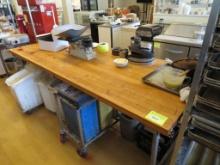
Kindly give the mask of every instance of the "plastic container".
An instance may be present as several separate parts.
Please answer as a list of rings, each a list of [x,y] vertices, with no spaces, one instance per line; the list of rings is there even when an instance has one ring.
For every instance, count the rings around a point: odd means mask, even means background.
[[[5,65],[7,69],[8,72],[11,73],[15,73],[16,71],[16,58],[9,58],[5,60]]]
[[[170,89],[176,89],[180,88],[183,84],[184,80],[186,77],[186,75],[181,75],[181,74],[183,71],[180,72],[179,70],[171,68],[171,67],[167,68],[163,71],[163,81],[166,87]]]
[[[44,106],[45,104],[46,109],[52,112],[56,113],[58,108],[58,103],[54,94],[54,89],[50,87],[50,85],[52,81],[53,80],[47,77],[42,77],[38,82],[39,89],[43,100]]]
[[[113,120],[113,108],[104,103],[100,102],[99,103],[99,112],[100,126],[102,130],[111,125]]]
[[[6,69],[9,74],[13,74],[15,73],[22,68],[23,68],[23,62],[20,60],[14,57],[10,57],[12,58],[8,58],[4,60],[4,61],[6,68]]]
[[[37,79],[38,74],[34,72],[30,72],[29,70],[25,69],[22,70],[9,77],[5,82],[10,88],[12,93],[15,97],[21,108],[24,113],[25,113],[33,109],[42,104],[42,100],[39,89],[36,82],[36,77]]]
[[[88,144],[91,140],[96,138],[100,132],[100,129],[98,117],[98,109],[96,100],[80,91],[72,87],[67,85],[68,86],[57,84],[59,85],[58,86],[54,88],[58,91],[58,97],[61,107],[61,109],[64,115],[64,123],[66,126],[69,133],[73,135],[74,139],[74,140],[78,141],[82,144]]]
[[[138,126],[138,121],[135,120],[123,114],[121,114],[120,117],[120,129],[122,137],[123,137],[128,140],[132,141],[135,140],[136,130],[137,124]]]

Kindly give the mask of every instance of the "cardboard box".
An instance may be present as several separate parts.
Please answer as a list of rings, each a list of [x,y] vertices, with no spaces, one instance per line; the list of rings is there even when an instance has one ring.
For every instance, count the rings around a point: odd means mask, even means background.
[[[37,37],[39,46],[40,46],[40,49],[48,51],[56,52],[64,49],[68,47],[69,47],[69,43],[68,41],[58,40],[53,40],[53,38],[51,34],[44,34],[46,35],[42,35]]]

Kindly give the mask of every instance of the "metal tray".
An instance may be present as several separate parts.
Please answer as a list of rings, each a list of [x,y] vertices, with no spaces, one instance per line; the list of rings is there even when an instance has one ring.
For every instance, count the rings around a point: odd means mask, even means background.
[[[209,86],[208,87],[204,85],[203,84],[200,88],[198,95],[196,97],[196,101],[198,102],[214,108],[215,109],[220,110],[220,98],[219,96],[220,92],[220,88],[213,87]]]
[[[210,57],[208,63],[208,67],[216,70],[220,70],[220,53],[214,53],[210,54]]]
[[[204,82],[205,84],[217,87],[220,87],[220,70],[207,70],[205,73],[204,78]]]
[[[170,64],[169,66],[168,64],[164,65],[160,67],[154,71],[144,77],[143,76],[143,81],[144,83],[158,88],[168,92],[172,93],[176,95],[179,95],[179,91],[183,88],[189,85],[190,85],[191,81],[191,78],[189,77],[186,78],[183,84],[180,88],[176,89],[171,89],[166,87],[165,84],[164,85],[162,78],[163,80],[162,70],[166,68],[167,67],[171,67]],[[172,68],[177,71],[181,72],[185,70],[174,68],[172,67]],[[158,82],[152,81],[151,79],[155,77],[158,77],[156,78]]]
[[[215,34],[214,37],[213,41],[212,46],[214,50],[220,51],[220,35],[219,34]]]
[[[217,119],[211,116],[206,116],[203,114],[193,113],[192,116],[194,119],[201,122],[211,126],[219,130],[220,132],[220,120]]]
[[[220,141],[218,137],[211,135],[208,133],[198,129],[193,128],[188,130],[188,134],[189,138],[201,144],[202,144],[207,147],[215,151],[220,152]]]
[[[210,118],[198,116],[196,115],[194,115],[192,116],[191,127],[200,129],[206,132],[210,132],[209,133],[220,138],[220,123],[217,121],[209,117]]]
[[[209,116],[215,119],[220,121],[220,111],[215,109],[214,108],[198,102],[196,102],[195,104],[194,102],[193,114],[195,114],[199,116],[205,116],[209,117]]]

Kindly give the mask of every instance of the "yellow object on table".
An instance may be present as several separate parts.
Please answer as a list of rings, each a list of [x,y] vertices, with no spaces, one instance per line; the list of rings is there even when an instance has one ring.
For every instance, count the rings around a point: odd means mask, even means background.
[[[109,44],[106,42],[101,42],[103,43],[99,43],[99,45],[97,47],[97,51],[100,53],[108,53],[109,51]]]

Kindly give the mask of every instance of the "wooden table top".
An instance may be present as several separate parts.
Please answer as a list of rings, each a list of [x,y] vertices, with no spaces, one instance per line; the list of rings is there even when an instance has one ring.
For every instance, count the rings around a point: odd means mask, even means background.
[[[143,83],[141,79],[164,63],[165,61],[157,59],[153,65],[142,65],[130,63],[127,68],[118,68],[114,65],[113,60],[115,57],[111,55],[111,53],[97,55],[97,58],[91,61],[85,61],[68,55],[66,50],[54,53],[55,52],[44,51],[40,50],[38,44],[34,44],[30,45],[24,46],[18,48],[10,49],[13,54],[26,60],[53,74],[58,78],[64,81],[88,94],[126,114],[138,120],[146,126],[164,135],[169,135],[172,129],[176,124],[184,109],[185,104],[180,102],[179,97],[170,93],[164,91]],[[155,111],[167,117],[168,118],[162,127],[145,119],[145,117],[150,111]]]

